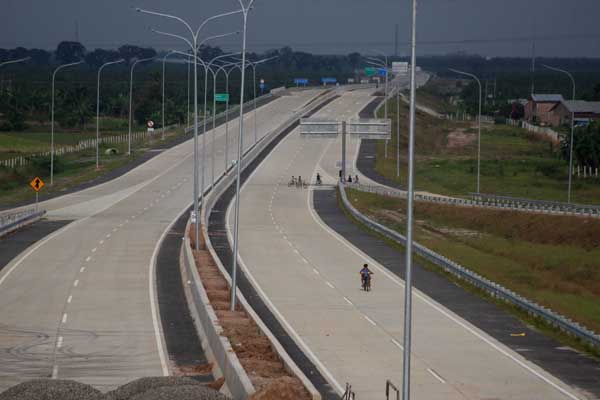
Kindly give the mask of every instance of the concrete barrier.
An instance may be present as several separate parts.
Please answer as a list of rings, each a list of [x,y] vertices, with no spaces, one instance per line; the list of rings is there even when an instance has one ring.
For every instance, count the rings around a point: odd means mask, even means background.
[[[298,378],[302,383],[310,395],[313,400],[321,400],[321,395],[310,381],[289,356],[283,347],[265,324],[252,308],[241,291],[237,290],[237,297],[240,303],[248,314],[255,322],[263,334],[267,337],[287,371]],[[206,246],[221,273],[231,288],[231,278],[218,256],[211,242],[207,227],[208,225],[208,219],[214,206],[218,200],[228,189],[235,181],[236,175],[231,171],[232,173],[224,175],[222,179],[216,184],[214,189],[209,196],[205,196],[205,205],[202,209],[201,217],[202,225],[202,233],[206,239]],[[269,144],[304,115],[336,95],[332,93],[321,98],[319,102],[311,103],[311,106],[297,113],[278,129],[270,133],[261,140],[255,147],[251,149],[243,159],[242,170],[252,163]]]
[[[213,374],[217,377],[221,376],[225,378],[227,390],[234,399],[246,399],[256,392],[252,383],[240,362],[228,339],[224,334],[218,318],[211,304],[200,278],[193,255],[189,238],[186,233],[181,254],[181,262],[187,278],[184,282],[191,281],[189,288],[190,297],[187,297],[194,315],[194,323],[199,334],[208,359],[213,365]],[[189,222],[185,232],[189,232]]]
[[[3,217],[0,226],[0,238],[8,234],[26,226],[34,223],[40,220],[46,213],[46,211],[41,211],[30,210],[23,212],[19,213],[13,216],[8,215]]]

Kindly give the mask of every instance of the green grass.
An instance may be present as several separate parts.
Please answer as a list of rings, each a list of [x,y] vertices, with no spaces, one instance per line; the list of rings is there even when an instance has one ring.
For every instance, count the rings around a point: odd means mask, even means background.
[[[481,192],[491,194],[555,201],[566,201],[568,184],[567,163],[559,158],[552,144],[533,135],[523,129],[509,126],[484,124],[481,139]],[[416,130],[416,144],[415,183],[417,190],[449,195],[466,197],[471,193],[476,192],[477,172],[477,134],[476,125],[469,123],[440,120],[418,112]],[[406,156],[407,141],[408,110],[406,104],[401,104],[400,120],[401,124],[401,159],[401,176],[396,178],[396,151],[390,151],[387,160],[384,155],[384,142],[379,142],[377,149],[376,170],[381,174],[402,184],[406,185],[407,160]],[[573,183],[573,201],[586,204],[600,204],[600,179],[593,178],[583,179],[574,178]],[[393,122],[393,132],[396,132],[396,106],[394,100],[389,108]],[[393,150],[396,145],[396,138],[394,134],[389,144]],[[456,133],[463,136],[463,142],[457,142]]]
[[[423,203],[417,203],[415,211],[415,238],[418,242],[481,275],[549,308],[567,316],[596,331],[600,331],[600,220],[571,217],[561,217],[493,210],[482,210]],[[384,225],[403,233],[405,229],[404,215],[406,204],[403,200],[349,190],[348,195],[355,207]]]
[[[49,124],[30,124],[30,128],[21,132],[0,132],[0,160],[27,155],[34,153],[49,151],[51,147],[51,128]],[[95,122],[88,124],[84,130],[74,129],[64,129],[59,126],[55,126],[55,131],[54,140],[57,147],[76,145],[79,141],[96,138]],[[120,135],[128,133],[128,123],[126,119],[108,118],[103,118],[100,132],[102,136],[111,136]],[[134,133],[147,129],[143,126],[134,126]]]
[[[133,156],[126,156],[127,143],[116,145],[104,145],[100,147],[100,159],[101,169],[96,172],[95,150],[94,148],[79,152],[69,154],[55,158],[55,166],[54,185],[50,187],[49,170],[49,163],[47,159],[40,159],[21,168],[13,169],[0,167],[0,207],[9,207],[20,203],[35,200],[35,193],[31,189],[28,184],[35,176],[39,176],[45,181],[46,185],[41,193],[42,197],[61,193],[70,188],[97,178],[113,170],[128,164],[152,148],[161,147],[181,134],[184,129],[179,129],[167,133],[166,142],[161,141],[159,134],[154,140],[143,142],[134,142],[132,148]],[[117,148],[119,154],[113,155],[106,155],[105,150],[109,148]]]

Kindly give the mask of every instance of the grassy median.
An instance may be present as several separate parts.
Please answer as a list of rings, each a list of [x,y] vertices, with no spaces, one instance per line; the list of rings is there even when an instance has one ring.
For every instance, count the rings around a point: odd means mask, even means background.
[[[487,210],[422,203],[417,203],[415,210],[415,239],[420,243],[478,273],[528,298],[567,316],[596,331],[600,331],[600,219],[555,216],[498,210]],[[375,220],[400,232],[405,233],[405,200],[348,190],[348,196],[356,208]]]

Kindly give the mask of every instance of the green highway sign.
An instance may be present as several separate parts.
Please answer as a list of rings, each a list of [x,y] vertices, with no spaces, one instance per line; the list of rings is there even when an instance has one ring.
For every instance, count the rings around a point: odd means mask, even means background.
[[[217,93],[216,95],[215,93],[215,101],[218,102],[228,102],[229,100],[229,94],[221,94]]]
[[[365,70],[365,74],[370,77],[374,76],[376,73],[376,69],[372,67],[366,67]]]

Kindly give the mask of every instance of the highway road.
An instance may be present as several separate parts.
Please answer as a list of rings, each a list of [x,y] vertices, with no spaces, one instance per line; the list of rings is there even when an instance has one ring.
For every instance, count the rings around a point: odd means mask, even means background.
[[[165,352],[155,295],[154,264],[158,242],[167,232],[170,225],[192,202],[193,180],[193,142],[189,141],[166,151],[119,178],[89,189],[44,202],[40,206],[48,211],[48,219],[74,221],[36,243],[8,263],[0,273],[0,391],[28,379],[43,377],[71,379],[90,384],[105,391],[140,377],[166,375],[170,368],[168,356]],[[314,98],[321,90],[308,90],[285,95],[258,109],[258,131],[259,137],[281,125],[291,114]],[[214,154],[217,175],[224,170],[225,128],[220,126],[216,131],[215,152],[212,146],[212,134],[207,135],[208,155]],[[253,112],[245,115],[245,147],[253,143]],[[229,126],[231,155],[238,145],[231,138],[236,137],[239,127],[236,119]],[[207,159],[206,184],[210,184],[211,159]]]
[[[240,232],[241,266],[289,333],[319,368],[321,372],[340,393],[346,382],[351,382],[359,398],[383,398],[386,378],[400,384],[402,373],[402,339],[403,281],[398,278],[326,226],[312,208],[313,190],[334,190],[326,187],[304,190],[286,185],[293,175],[313,179],[318,171],[324,176],[325,183],[333,184],[337,177],[336,161],[340,160],[340,139],[303,138],[297,129],[280,143],[251,176],[243,187]],[[521,400],[584,399],[584,395],[571,388],[427,296],[417,290],[415,294],[413,336],[413,393],[415,398],[430,399],[502,399]],[[370,90],[358,90],[345,94],[318,113],[315,117],[345,119],[352,117],[373,100]],[[366,261],[375,272],[374,292],[366,293],[361,291],[358,271]],[[359,140],[349,140],[349,155],[357,154]],[[228,212],[229,233],[233,225],[231,206]]]

